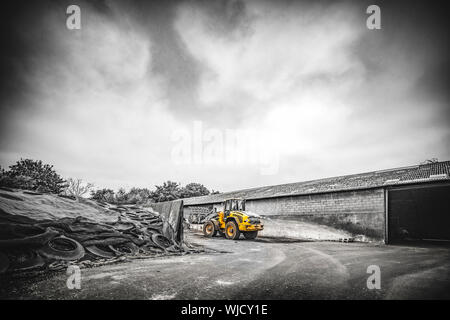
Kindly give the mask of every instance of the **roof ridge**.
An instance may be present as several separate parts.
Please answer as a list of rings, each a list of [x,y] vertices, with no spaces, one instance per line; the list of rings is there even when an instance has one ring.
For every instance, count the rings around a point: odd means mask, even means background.
[[[364,187],[380,187],[384,186],[386,182],[395,178],[404,181],[428,181],[431,177],[424,177],[428,173],[431,175],[440,172],[445,172],[449,177],[450,173],[450,160],[447,160],[419,165],[412,165],[382,170],[370,171],[359,173],[329,177],[317,179],[272,185],[268,185],[257,187],[242,189],[215,194],[189,198],[184,198],[189,202],[195,202],[203,199],[218,200],[224,197],[242,196],[239,193],[244,193],[243,197],[252,198],[251,192],[254,191],[254,195],[269,197],[273,197],[300,194],[309,194],[308,190],[314,187],[315,191],[329,192],[333,191],[346,190]],[[269,188],[274,188],[272,195],[269,191]],[[339,186],[339,188],[330,188],[333,186]],[[292,190],[288,188],[293,186]]]
[[[278,186],[294,185],[300,183],[304,183],[320,181],[331,179],[351,177],[352,176],[357,176],[369,174],[389,172],[408,169],[418,168],[421,166],[435,165],[448,162],[450,165],[450,160],[442,161],[431,163],[421,165],[421,164],[412,165],[399,167],[388,169],[384,169],[372,171],[368,171],[359,173],[355,173],[342,175],[338,175],[324,178],[314,179],[301,181],[286,183],[271,185],[267,185],[242,189],[220,193],[219,194],[235,193],[237,192],[250,191],[255,189],[259,189]],[[210,195],[205,195],[208,196]],[[200,196],[203,197],[205,196]]]

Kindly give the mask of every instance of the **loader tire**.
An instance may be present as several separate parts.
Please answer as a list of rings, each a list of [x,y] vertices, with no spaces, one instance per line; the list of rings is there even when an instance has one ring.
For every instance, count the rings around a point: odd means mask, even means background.
[[[225,230],[225,235],[227,239],[235,240],[239,239],[240,233],[238,226],[235,221],[230,221],[226,223]]]
[[[203,233],[205,236],[206,237],[214,237],[217,233],[217,229],[216,231],[215,226],[213,222],[212,221],[208,221],[204,223],[203,228]]]
[[[256,238],[257,237],[258,231],[246,231],[248,232],[244,232],[244,235],[245,239],[250,240],[252,240]]]

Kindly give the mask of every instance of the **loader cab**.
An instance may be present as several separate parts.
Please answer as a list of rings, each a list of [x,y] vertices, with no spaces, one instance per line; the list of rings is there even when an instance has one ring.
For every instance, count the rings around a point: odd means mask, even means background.
[[[224,218],[225,218],[229,215],[231,211],[245,211],[245,200],[243,199],[226,199],[224,203]]]

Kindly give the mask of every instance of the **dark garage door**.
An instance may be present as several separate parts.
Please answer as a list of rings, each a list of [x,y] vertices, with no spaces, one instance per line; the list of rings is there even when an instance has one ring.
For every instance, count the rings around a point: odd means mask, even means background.
[[[450,240],[450,185],[440,186],[417,187],[405,189],[389,190],[388,199],[388,222],[389,242],[392,243],[401,241],[416,240]]]

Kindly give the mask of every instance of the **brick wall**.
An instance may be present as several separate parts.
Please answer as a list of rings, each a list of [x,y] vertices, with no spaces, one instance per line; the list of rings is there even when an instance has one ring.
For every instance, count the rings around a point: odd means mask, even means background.
[[[194,213],[195,214],[208,214],[211,209],[211,206],[207,205],[201,205],[197,206],[185,206],[184,211],[184,215],[186,219],[190,214]]]
[[[380,240],[384,239],[385,217],[385,212],[384,189],[372,189],[374,190],[353,191],[301,196],[296,196],[270,199],[254,200],[248,200],[246,206],[247,210],[258,214],[280,219],[306,221],[322,224],[351,232],[353,234],[362,234]]]

